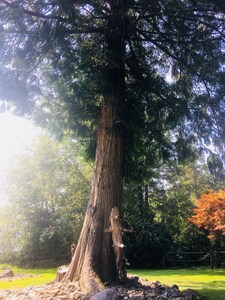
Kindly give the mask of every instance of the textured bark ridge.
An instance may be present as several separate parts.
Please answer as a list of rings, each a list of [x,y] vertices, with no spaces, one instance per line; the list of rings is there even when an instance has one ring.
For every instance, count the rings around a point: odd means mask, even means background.
[[[120,282],[125,282],[127,279],[126,262],[126,258],[124,252],[125,245],[123,243],[122,236],[122,232],[132,232],[132,230],[124,229],[122,227],[119,214],[119,211],[117,207],[113,207],[111,211],[110,216],[110,221],[111,225],[110,228],[106,229],[105,228],[105,232],[109,232],[112,233],[112,237],[114,252],[115,252],[116,264],[118,274]]]
[[[102,103],[101,108],[98,130],[98,136],[96,154],[96,158],[93,172],[92,185],[88,206],[81,235],[71,261],[68,272],[62,280],[62,282],[75,281],[79,281],[82,290],[89,293],[100,290],[104,288],[104,283],[110,281],[115,281],[118,277],[115,257],[112,245],[112,237],[103,230],[110,227],[110,223],[109,218],[112,207],[116,207],[120,208],[122,191],[122,176],[124,143],[123,142],[123,136],[120,130],[114,125],[118,117],[118,107],[114,105],[116,97],[110,97]]]

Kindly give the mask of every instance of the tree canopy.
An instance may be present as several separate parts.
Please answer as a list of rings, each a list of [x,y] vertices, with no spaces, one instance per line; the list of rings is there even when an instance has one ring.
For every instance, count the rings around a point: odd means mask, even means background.
[[[224,13],[224,4],[220,1],[81,1],[71,0],[64,3],[64,1],[0,1],[0,52],[1,56],[0,67],[1,90],[0,95],[2,99],[10,99],[17,103],[19,113],[35,105],[37,119],[52,125],[58,133],[68,128],[83,138],[93,156],[96,142],[95,134],[101,98],[108,91],[107,80],[107,70],[115,63],[117,54],[106,54],[107,48],[114,39],[122,39],[123,43],[116,51],[123,54],[123,71],[126,81],[125,99],[123,115],[119,116],[115,125],[123,130],[126,138],[125,170],[128,177],[132,177],[154,165],[163,158],[176,157],[180,159],[193,156],[190,145],[197,145],[197,139],[202,150],[209,143],[221,144],[225,137],[225,132],[222,121],[225,115],[224,108]],[[122,28],[121,37],[118,28]]]

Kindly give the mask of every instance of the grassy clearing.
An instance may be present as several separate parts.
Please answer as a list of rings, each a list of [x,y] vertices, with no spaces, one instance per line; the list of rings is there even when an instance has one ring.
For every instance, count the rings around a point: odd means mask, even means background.
[[[56,269],[23,269],[16,267],[10,266],[0,265],[0,268],[6,267],[10,267],[13,271],[15,275],[20,274],[34,275],[32,276],[34,277],[30,277],[10,279],[10,281],[0,281],[0,289],[12,289],[23,288],[29,286],[36,286],[45,284],[55,279],[56,273]]]
[[[195,289],[203,296],[205,300],[225,300],[225,269],[217,269],[213,270],[209,269],[175,269],[173,270],[129,270],[129,274],[135,274],[139,276],[147,279],[150,281],[154,281],[158,280],[162,283],[169,285],[177,284],[182,291],[188,288]],[[23,269],[15,267],[11,267],[13,270],[15,275],[20,274],[25,274],[38,275],[35,277],[31,277],[15,279],[11,279],[10,281],[0,281],[0,289],[10,289],[23,288],[30,285],[35,286],[41,285],[50,282],[55,279],[56,269]],[[0,265],[0,267],[8,267],[4,265]]]
[[[189,288],[197,290],[206,300],[225,300],[225,269],[217,269],[213,270],[209,269],[179,269],[177,270],[129,270],[129,273],[134,274],[147,279],[150,281],[154,281],[158,280],[162,283],[169,285],[177,284],[181,291]]]

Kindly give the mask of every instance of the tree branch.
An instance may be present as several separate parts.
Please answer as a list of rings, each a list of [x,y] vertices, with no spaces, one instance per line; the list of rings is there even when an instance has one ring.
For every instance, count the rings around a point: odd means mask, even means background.
[[[37,12],[22,8],[17,5],[6,0],[0,0],[0,5],[1,3],[8,7],[12,9],[17,10],[23,14],[32,16],[38,18],[48,20],[56,20],[65,24],[70,24],[70,25],[75,28],[68,29],[70,28],[64,28],[66,34],[72,34],[91,33],[103,33],[105,29],[98,27],[97,29],[96,27],[82,24],[74,23],[74,20],[72,24],[71,24],[68,19],[62,17],[57,15],[52,15],[48,14],[48,15]],[[34,33],[31,31],[26,31],[26,30],[21,32],[18,30],[6,30],[5,33],[15,33],[30,34]]]
[[[34,17],[40,18],[44,19],[57,20],[64,22],[67,22],[68,20],[60,16],[54,15],[47,15],[36,12],[26,9],[22,8],[19,6],[15,4],[5,0],[0,0],[0,3],[2,3],[6,6],[19,11],[23,14],[30,15]]]

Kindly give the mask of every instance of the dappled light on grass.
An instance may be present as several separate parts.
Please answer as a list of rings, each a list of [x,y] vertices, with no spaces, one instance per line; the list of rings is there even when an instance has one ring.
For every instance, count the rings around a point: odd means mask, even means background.
[[[25,269],[14,267],[12,267],[13,273],[14,271],[15,278],[10,278],[9,280],[5,281],[0,281],[0,289],[13,289],[24,288],[28,286],[37,286],[45,284],[50,282],[54,280],[56,276],[56,269]],[[25,276],[20,278],[15,276],[19,275],[17,274],[21,274],[26,275],[27,273],[27,277]],[[0,266],[0,267],[4,267],[5,266]],[[28,275],[33,275],[31,276]]]
[[[134,274],[147,279],[152,282],[154,281],[158,281],[164,284],[171,286],[175,284],[179,286],[180,290],[191,289],[197,290],[204,298],[206,300],[225,300],[225,269],[213,269],[215,270],[201,268],[203,269],[181,269],[159,270],[129,270],[129,274]],[[37,286],[45,284],[50,282],[54,280],[56,275],[56,269],[24,269],[15,267],[11,267],[15,275],[22,274],[33,275],[33,277],[29,277],[14,279],[10,279],[10,281],[0,281],[0,289],[13,289],[24,288],[28,286]],[[9,267],[4,265],[0,265],[0,267]]]

